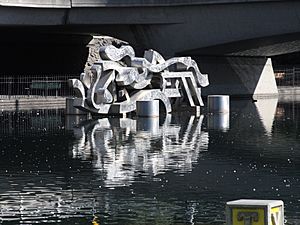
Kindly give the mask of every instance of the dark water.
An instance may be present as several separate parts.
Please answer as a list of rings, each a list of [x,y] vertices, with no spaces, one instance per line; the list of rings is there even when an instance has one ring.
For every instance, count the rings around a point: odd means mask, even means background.
[[[159,120],[106,118],[95,120],[88,120],[72,117],[65,117],[63,110],[48,110],[0,113],[0,223],[7,224],[122,224],[127,225],[170,224],[194,224],[219,225],[225,222],[224,206],[227,201],[241,198],[280,199],[285,202],[287,224],[300,224],[300,134],[299,130],[300,120],[300,102],[281,102],[277,104],[277,100],[259,100],[258,102],[240,101],[232,102],[230,117],[213,117],[205,114],[199,117],[186,112],[173,114]]]

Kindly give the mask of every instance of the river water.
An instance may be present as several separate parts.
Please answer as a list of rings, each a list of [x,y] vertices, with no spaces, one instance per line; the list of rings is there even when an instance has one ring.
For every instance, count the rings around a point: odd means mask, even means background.
[[[227,201],[244,198],[265,199],[282,199],[285,204],[286,224],[300,224],[300,218],[300,134],[299,130],[300,120],[300,101],[279,101],[275,99],[254,101],[232,101],[230,115],[211,116],[204,112],[201,116],[186,112],[171,114],[158,119],[108,118],[88,119],[84,117],[64,116],[64,109],[8,112],[2,110],[0,117],[0,224],[107,224],[138,225],[159,224],[167,225],[180,224],[184,225],[191,224],[220,225],[225,223],[224,207]]]

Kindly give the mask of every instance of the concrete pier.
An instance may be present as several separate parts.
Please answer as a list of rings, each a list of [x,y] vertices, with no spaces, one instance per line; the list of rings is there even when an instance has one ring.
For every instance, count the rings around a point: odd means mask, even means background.
[[[88,113],[78,109],[74,107],[74,104],[75,98],[66,98],[66,115],[84,115],[88,114]]]
[[[217,94],[228,95],[232,97],[243,98],[251,98],[256,99],[274,97],[278,95],[278,92],[276,83],[271,59],[263,58],[239,57],[200,57],[196,59],[201,69],[211,75],[210,77],[210,85],[203,90],[202,94],[205,96]]]
[[[159,117],[159,100],[154,100],[152,101],[137,101],[136,104],[136,115],[139,117]]]
[[[229,130],[230,126],[230,114],[228,113],[215,113],[217,114],[212,114],[208,115],[207,119],[208,121],[208,129],[221,131],[226,132]]]
[[[211,113],[229,113],[230,108],[229,97],[228,95],[212,95],[208,96],[208,112]]]

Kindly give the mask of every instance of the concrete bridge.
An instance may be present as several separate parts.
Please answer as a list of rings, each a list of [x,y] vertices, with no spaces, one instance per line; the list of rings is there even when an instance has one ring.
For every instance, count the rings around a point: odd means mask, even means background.
[[[90,35],[97,34],[109,35],[125,40],[134,46],[139,53],[148,48],[156,49],[166,56],[183,55],[193,55],[200,64],[202,71],[210,74],[211,87],[206,90],[207,94],[216,93],[238,95],[268,95],[277,93],[271,61],[266,59],[300,51],[300,2],[296,1],[270,0],[153,0],[149,1],[135,0],[124,1],[119,0],[11,0],[0,0],[0,30],[4,35],[0,38],[3,43],[20,44],[20,40],[28,46],[28,42],[37,47],[53,45],[64,46],[72,44],[78,46],[84,46],[90,39]]]

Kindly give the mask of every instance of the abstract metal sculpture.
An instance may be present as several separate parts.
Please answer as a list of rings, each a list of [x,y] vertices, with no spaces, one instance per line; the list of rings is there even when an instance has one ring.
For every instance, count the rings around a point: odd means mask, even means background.
[[[69,79],[69,85],[74,88],[77,97],[74,102],[74,106],[82,110],[100,114],[121,114],[135,111],[137,101],[144,101],[157,99],[162,101],[168,114],[172,109],[170,98],[179,98],[184,96],[188,99],[190,107],[203,106],[201,95],[201,87],[205,87],[209,84],[207,75],[201,73],[195,61],[188,57],[183,57],[173,58],[166,60],[157,52],[153,50],[145,51],[143,58],[135,57],[134,49],[128,45],[117,48],[112,45],[100,47],[100,60],[95,63],[88,72],[81,74],[80,79]]]

